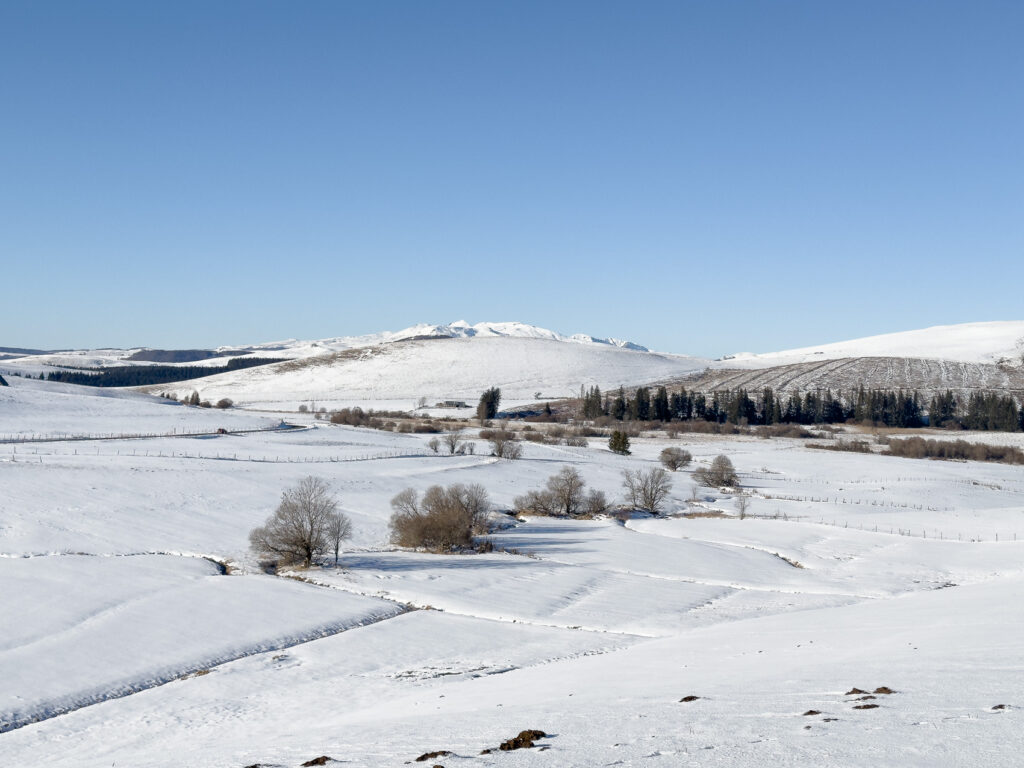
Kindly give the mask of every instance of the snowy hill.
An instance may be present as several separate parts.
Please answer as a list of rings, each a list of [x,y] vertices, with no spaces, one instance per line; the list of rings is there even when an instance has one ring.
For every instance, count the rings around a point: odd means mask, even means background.
[[[100,368],[131,365],[158,365],[221,366],[233,357],[248,355],[289,359],[298,359],[418,339],[473,338],[524,338],[617,348],[643,352],[650,350],[634,342],[611,338],[600,338],[584,334],[566,335],[533,325],[519,322],[483,322],[472,325],[460,320],[449,324],[419,324],[400,330],[353,336],[343,336],[312,340],[294,339],[240,346],[224,345],[211,350],[159,350],[147,347],[70,350],[52,352],[9,348],[0,358],[9,370],[36,375],[54,369]]]
[[[715,368],[759,368],[836,359],[865,357],[918,358],[985,364],[1020,363],[1024,354],[1024,321],[997,321],[938,326],[917,330],[879,335],[835,343],[762,354],[742,353],[725,357],[715,362]]]
[[[238,404],[274,403],[291,400],[315,400],[319,402],[393,401],[454,399],[475,400],[486,387],[499,386],[507,400],[551,399],[575,395],[581,386],[599,385],[602,389],[639,384],[682,375],[705,368],[707,360],[637,351],[608,343],[577,343],[561,338],[481,334],[462,337],[420,337],[379,344],[371,347],[357,347],[281,363],[225,373],[203,379],[147,388],[154,392],[172,391],[185,396],[196,388],[204,399],[232,398]]]
[[[617,347],[638,351],[648,351],[646,347],[632,342],[611,338],[605,339],[583,334],[567,336],[555,331],[520,322],[481,322],[473,325],[462,320],[447,324],[419,324],[397,331],[387,331],[374,334],[328,338],[313,341],[289,340],[258,345],[250,347],[220,347],[217,351],[223,354],[233,351],[252,351],[284,357],[302,357],[321,354],[325,352],[370,347],[395,342],[431,338],[526,338],[585,344],[593,344]]]

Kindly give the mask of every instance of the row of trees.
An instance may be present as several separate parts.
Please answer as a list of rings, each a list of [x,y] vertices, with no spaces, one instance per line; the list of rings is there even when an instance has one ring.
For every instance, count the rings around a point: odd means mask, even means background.
[[[667,422],[696,420],[721,423],[760,425],[783,424],[829,424],[853,421],[885,426],[910,428],[924,426],[927,415],[934,426],[954,426],[970,429],[1014,431],[1024,429],[1024,411],[1012,397],[990,392],[973,393],[966,403],[959,402],[950,391],[933,397],[927,409],[918,391],[867,389],[863,386],[847,394],[830,390],[782,395],[767,386],[754,396],[744,389],[714,392],[710,396],[683,388],[671,393],[663,386],[655,388],[640,387],[630,396],[622,386],[615,395],[602,393],[598,386],[583,391],[580,409],[584,418],[593,419],[607,417],[622,420]]]
[[[80,385],[102,387],[126,387],[170,383],[204,377],[235,370],[281,362],[284,360],[274,358],[237,357],[220,366],[136,365],[72,371],[62,370],[47,372],[46,380]]]
[[[952,392],[947,390],[944,394],[933,396],[929,409],[930,425],[938,427],[954,427],[972,430],[1016,431],[1024,428],[1024,409],[1019,409],[1015,400],[1011,397],[989,392],[975,392],[970,395],[965,406],[956,399]]]

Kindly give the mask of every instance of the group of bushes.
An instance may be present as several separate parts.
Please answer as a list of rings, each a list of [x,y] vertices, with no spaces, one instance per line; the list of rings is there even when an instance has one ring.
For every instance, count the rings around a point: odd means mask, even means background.
[[[428,488],[421,499],[414,489],[408,488],[402,491],[390,501],[394,511],[389,522],[392,543],[405,547],[421,547],[436,551],[446,551],[472,545],[474,535],[486,534],[488,530],[487,517],[490,506],[487,491],[479,484],[466,485],[456,484],[446,487],[436,485]]]
[[[555,475],[549,477],[543,489],[532,490],[514,499],[513,505],[516,513],[557,516],[592,516],[606,512],[609,506],[604,493],[595,489],[587,491],[585,481],[575,468],[566,466]]]
[[[998,462],[1014,464],[1024,464],[1024,452],[1012,446],[1002,446],[968,442],[963,440],[954,440],[950,441],[926,439],[917,436],[903,439],[892,439],[888,441],[888,447],[884,455],[912,458],[928,458]]]
[[[603,491],[588,489],[582,477],[575,468],[566,466],[547,480],[543,488],[530,491],[514,499],[513,507],[517,514],[574,517],[591,517],[608,512],[611,507]],[[668,473],[659,467],[646,470],[637,469],[622,471],[622,483],[625,493],[625,503],[631,509],[644,510],[656,515],[662,511],[671,491],[671,481]]]

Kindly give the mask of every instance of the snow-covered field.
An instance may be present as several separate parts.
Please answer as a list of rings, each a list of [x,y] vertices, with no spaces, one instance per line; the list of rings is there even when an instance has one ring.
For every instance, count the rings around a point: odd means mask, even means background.
[[[523,459],[511,463],[487,456],[483,440],[473,456],[436,456],[425,446],[429,437],[349,428],[309,421],[307,430],[226,435],[0,445],[0,762],[6,765],[295,766],[322,755],[359,766],[397,766],[431,750],[451,750],[425,765],[880,766],[1016,766],[1024,743],[1019,717],[1024,709],[1024,469],[969,462],[937,462],[815,450],[798,440],[707,436],[635,440],[631,457],[612,455],[597,438],[587,448],[525,444]],[[484,484],[497,511],[568,464],[589,483],[619,500],[622,469],[651,467],[669,443],[690,450],[698,467],[720,454],[731,456],[750,499],[747,519],[737,519],[735,494],[695,486],[688,470],[675,474],[667,513],[722,513],[727,517],[513,521],[493,534],[492,554],[441,555],[396,551],[387,544],[388,500],[401,489],[459,482]],[[17,380],[0,391],[0,434],[209,432],[274,426],[277,414],[188,408],[152,398]],[[304,581],[266,575],[247,549],[247,533],[274,509],[282,490],[311,473],[330,481],[356,532],[340,559],[298,574]],[[545,730],[544,749],[479,754],[527,728]],[[897,692],[844,695],[855,686],[869,692],[885,685]],[[1024,447],[1024,434],[999,437]]]

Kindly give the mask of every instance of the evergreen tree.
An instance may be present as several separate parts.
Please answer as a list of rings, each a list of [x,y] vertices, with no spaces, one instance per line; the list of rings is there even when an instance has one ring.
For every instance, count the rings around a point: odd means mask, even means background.
[[[644,387],[640,387],[636,391],[635,397],[632,402],[630,412],[633,419],[641,421],[648,421],[651,417],[651,402],[648,389]]]
[[[609,441],[609,449],[617,454],[626,455],[630,454],[630,443],[628,435],[624,431],[614,430],[611,434]]]
[[[481,396],[477,409],[477,417],[482,421],[496,418],[499,408],[501,396],[500,389],[493,387],[486,390]]]
[[[610,414],[617,420],[623,420],[627,412],[628,405],[623,387],[620,386],[618,393],[612,404]]]
[[[651,402],[652,419],[664,422],[670,421],[671,417],[669,398],[667,390],[664,386],[660,386]]]

